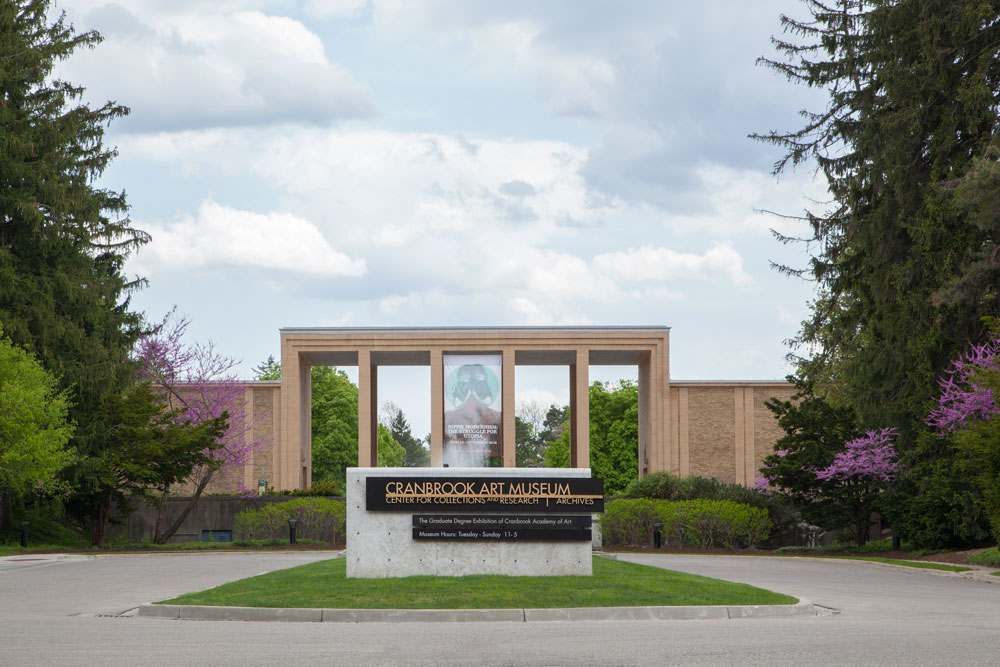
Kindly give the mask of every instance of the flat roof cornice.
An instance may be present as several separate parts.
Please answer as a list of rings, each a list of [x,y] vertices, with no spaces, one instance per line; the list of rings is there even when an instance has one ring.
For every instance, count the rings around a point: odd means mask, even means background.
[[[447,326],[437,327],[425,326],[403,327],[284,327],[278,330],[282,333],[341,333],[345,334],[360,333],[399,333],[416,332],[420,333],[437,332],[476,332],[480,333],[497,331],[504,332],[539,332],[554,331],[558,332],[647,331],[669,331],[671,327],[660,325],[608,325],[602,326],[592,325],[572,326]]]

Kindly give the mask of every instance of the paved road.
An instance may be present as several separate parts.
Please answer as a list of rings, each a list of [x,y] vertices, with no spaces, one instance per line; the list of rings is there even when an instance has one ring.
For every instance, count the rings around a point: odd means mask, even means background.
[[[805,597],[843,611],[840,615],[783,619],[548,623],[354,624],[204,622],[94,616],[121,612],[139,604],[262,572],[322,559],[330,554],[301,553],[168,554],[12,561],[0,559],[0,665],[161,665],[332,664],[497,665],[784,664],[997,664],[1000,653],[1000,585],[866,563],[782,558],[637,555],[630,560],[752,583]]]

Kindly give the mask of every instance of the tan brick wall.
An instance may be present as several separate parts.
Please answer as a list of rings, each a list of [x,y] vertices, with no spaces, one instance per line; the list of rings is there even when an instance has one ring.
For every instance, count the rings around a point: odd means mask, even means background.
[[[735,407],[732,387],[698,387],[688,389],[688,406],[690,474],[713,477],[728,482],[735,482],[734,454],[735,440]]]
[[[256,490],[258,479],[267,479],[270,486],[273,482],[273,467],[277,412],[273,407],[280,404],[276,397],[280,395],[280,385],[257,385],[248,382],[249,393],[253,408],[247,409],[247,415],[253,419],[253,439],[259,442],[259,446],[255,449],[251,460],[240,466],[228,465],[217,471],[204,491],[209,494],[234,494],[239,492],[241,481],[245,488]],[[174,495],[191,495],[195,488],[194,482],[189,481],[172,489]]]
[[[262,439],[262,446],[254,453],[253,472],[251,477],[252,483],[255,489],[258,480],[266,479],[271,486],[273,479],[272,449],[274,445],[274,435],[276,431],[275,420],[278,416],[274,408],[274,395],[279,392],[281,388],[257,388],[253,389],[254,409],[255,437]]]
[[[725,481],[753,485],[763,459],[773,450],[774,442],[783,434],[764,403],[771,397],[790,398],[794,389],[785,383],[721,382],[681,382],[670,384],[668,404],[668,433],[678,452],[676,463],[664,468],[679,474],[709,476]]]
[[[753,407],[754,438],[756,443],[755,469],[759,470],[765,457],[773,451],[775,442],[784,434],[770,410],[769,411],[764,403],[773,397],[790,400],[795,390],[790,386],[786,388],[770,387],[766,389],[755,388],[754,392]]]

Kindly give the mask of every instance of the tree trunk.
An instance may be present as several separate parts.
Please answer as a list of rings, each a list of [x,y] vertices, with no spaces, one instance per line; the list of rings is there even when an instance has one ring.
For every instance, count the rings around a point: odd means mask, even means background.
[[[214,475],[215,470],[208,470],[199,482],[190,501],[178,516],[162,534],[158,534],[154,536],[154,542],[158,544],[166,543],[178,530],[196,506],[202,494]]]
[[[871,513],[867,511],[863,511],[855,518],[856,540],[856,545],[859,547],[864,547],[868,540],[870,525]]]
[[[102,547],[104,544],[107,522],[110,515],[111,505],[111,498],[109,496],[100,500],[98,507],[92,533],[92,541],[95,546]]]
[[[9,531],[13,530],[13,501],[12,495],[9,491],[0,492],[0,530],[5,531]]]

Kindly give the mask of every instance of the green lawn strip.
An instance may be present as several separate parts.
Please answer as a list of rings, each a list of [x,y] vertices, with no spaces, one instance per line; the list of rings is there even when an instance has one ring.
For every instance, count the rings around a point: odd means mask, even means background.
[[[996,576],[1000,577],[1000,571],[996,571],[991,573],[991,576]]]
[[[922,569],[929,569],[952,572],[963,572],[970,571],[972,568],[962,566],[922,561],[907,560],[884,557],[870,556],[842,556],[837,558],[866,561]]]
[[[54,545],[40,544],[25,548],[15,545],[0,545],[0,557],[23,555],[53,553],[58,553],[79,552],[81,548],[77,546],[73,547],[64,545]]]
[[[1000,567],[1000,547],[994,547],[992,548],[986,549],[974,555],[970,556],[969,561],[972,563],[989,567]]]
[[[716,605],[795,604],[796,598],[747,585],[625,562],[594,557],[592,577],[565,576],[535,577],[481,575],[461,577],[418,576],[388,579],[347,579],[345,559],[332,559],[236,581],[208,590],[179,596],[163,603],[217,606],[383,609],[448,609]]]

